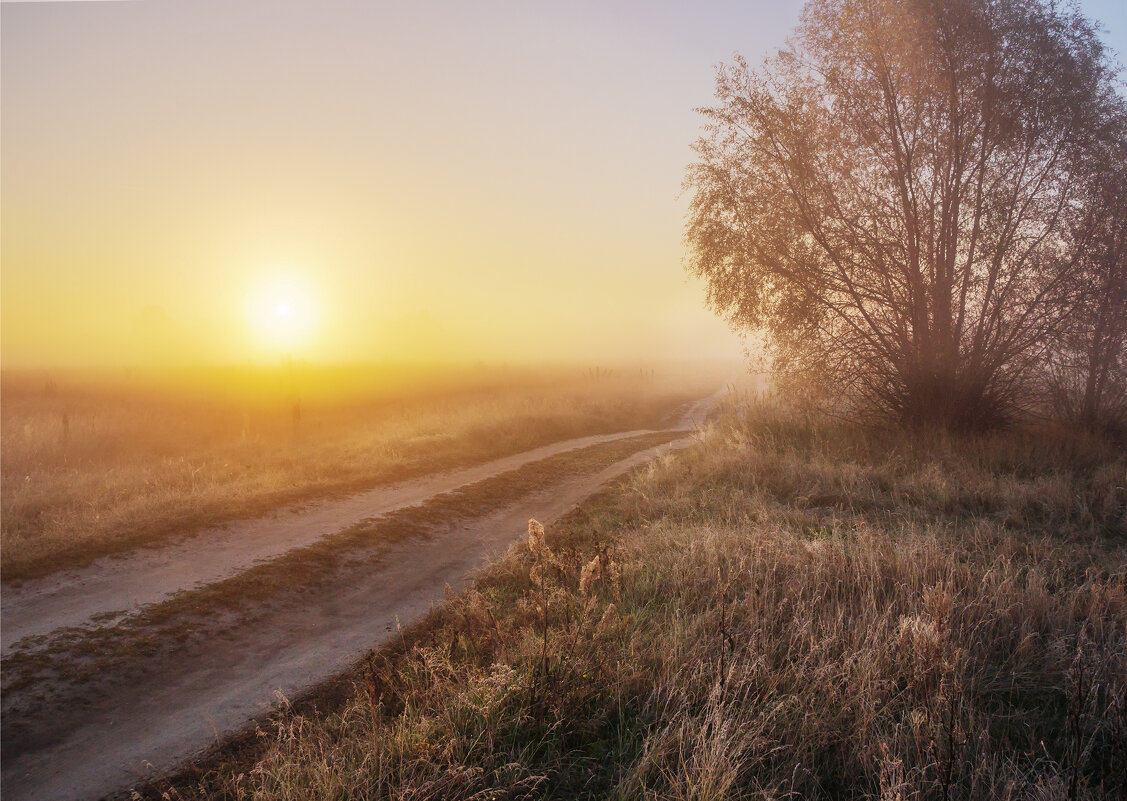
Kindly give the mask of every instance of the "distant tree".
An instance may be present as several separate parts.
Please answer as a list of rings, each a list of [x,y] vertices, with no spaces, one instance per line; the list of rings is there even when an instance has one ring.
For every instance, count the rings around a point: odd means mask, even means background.
[[[707,123],[685,182],[692,195],[686,231],[689,269],[707,281],[709,303],[738,329],[763,333],[778,374],[816,380],[856,408],[893,416],[907,423],[975,427],[997,423],[1026,401],[1025,389],[1043,365],[1048,344],[1064,317],[1080,254],[1069,243],[1082,191],[1078,168],[1095,146],[1094,133],[1114,91],[1108,61],[1089,20],[1041,0],[812,0],[789,46],[755,70],[740,58],[718,69],[716,106],[702,110]]]
[[[1054,339],[1049,361],[1050,397],[1054,411],[1063,419],[1089,428],[1116,429],[1127,432],[1127,104],[1122,103],[1108,116],[1100,148],[1093,154],[1088,165],[1089,182],[1073,232],[1072,246],[1076,249],[1080,268],[1074,278],[1073,306]]]

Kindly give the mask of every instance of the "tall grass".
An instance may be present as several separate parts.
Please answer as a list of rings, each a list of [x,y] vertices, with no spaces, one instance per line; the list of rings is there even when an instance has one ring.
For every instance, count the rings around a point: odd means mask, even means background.
[[[1127,457],[1100,441],[1027,430],[978,438],[903,435],[806,421],[759,404],[721,420],[695,447],[654,464],[614,492],[512,550],[465,594],[450,599],[426,624],[375,656],[357,677],[352,699],[320,714],[283,709],[264,730],[255,749],[177,781],[171,796],[254,799],[571,797],[628,798],[1118,799],[1127,787]]]
[[[507,375],[489,380],[455,377],[446,382],[354,390],[346,396],[312,393],[302,398],[300,416],[293,414],[294,399],[283,391],[236,395],[177,388],[158,391],[107,385],[44,388],[40,381],[5,381],[0,424],[3,578],[33,575],[115,551],[333,492],[347,492],[440,469],[483,461],[563,439],[592,434],[667,425],[679,406],[715,388],[704,380],[639,380],[634,376],[597,380],[561,375]]]

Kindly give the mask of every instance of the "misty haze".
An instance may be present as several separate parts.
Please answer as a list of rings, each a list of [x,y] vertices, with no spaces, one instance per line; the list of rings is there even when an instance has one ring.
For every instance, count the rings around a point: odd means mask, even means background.
[[[678,3],[365,2],[361,0],[0,0],[0,789],[6,801],[578,798],[1090,801],[1127,798],[1127,84],[1127,9],[1112,0],[835,0]]]

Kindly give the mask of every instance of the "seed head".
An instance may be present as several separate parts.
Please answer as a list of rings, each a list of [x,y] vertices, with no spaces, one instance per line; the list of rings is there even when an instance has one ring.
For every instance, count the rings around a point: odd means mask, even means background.
[[[614,622],[616,615],[616,605],[612,602],[606,609],[599,622],[596,629],[596,635],[600,636],[606,633],[606,632]]]
[[[547,552],[545,541],[545,530],[543,524],[534,519],[530,519],[528,525],[528,543],[529,551],[535,555],[540,556],[545,555]]]
[[[589,592],[591,585],[601,577],[601,558],[597,554],[593,559],[582,568],[579,586],[580,592],[585,595]]]

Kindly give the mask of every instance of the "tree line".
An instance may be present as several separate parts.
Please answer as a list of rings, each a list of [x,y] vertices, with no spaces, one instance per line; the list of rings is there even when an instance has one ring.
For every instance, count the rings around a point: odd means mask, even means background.
[[[757,68],[738,57],[717,70],[717,103],[701,110],[706,124],[685,179],[692,197],[685,232],[688,270],[706,279],[709,304],[737,329],[761,335],[783,386],[816,390],[857,415],[881,416],[909,424],[972,429],[997,425],[1024,414],[1047,413],[1083,426],[1127,428],[1127,111],[1112,55],[1102,46],[1095,23],[1073,9],[1040,0],[811,0],[787,46]]]

